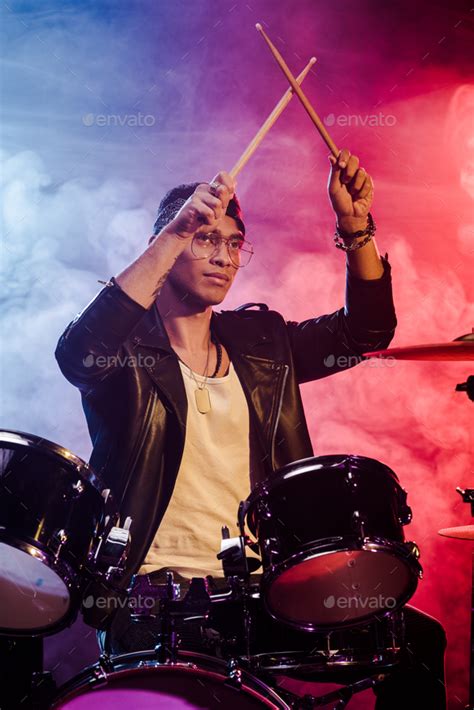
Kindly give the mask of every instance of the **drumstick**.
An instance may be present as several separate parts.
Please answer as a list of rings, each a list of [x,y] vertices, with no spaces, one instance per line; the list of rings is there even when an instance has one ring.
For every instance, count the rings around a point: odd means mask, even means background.
[[[339,156],[339,151],[318,115],[313,108],[311,104],[299,86],[283,58],[277,49],[273,44],[263,29],[261,24],[257,22],[256,28],[262,35],[283,72],[295,93],[298,97],[303,105],[327,146],[335,157]]]
[[[294,90],[290,87],[285,93],[242,154],[234,166],[230,171],[230,175],[235,178],[245,165],[253,154],[265,136],[291,100],[294,94]],[[312,57],[307,65],[295,80],[298,84],[301,84],[316,61],[316,57]]]

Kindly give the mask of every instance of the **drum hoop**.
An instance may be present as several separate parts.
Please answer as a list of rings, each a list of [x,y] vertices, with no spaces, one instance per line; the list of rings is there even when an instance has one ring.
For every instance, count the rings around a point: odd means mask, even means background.
[[[299,630],[322,632],[330,630],[348,629],[363,625],[372,619],[379,618],[384,618],[398,610],[412,597],[416,590],[418,583],[418,579],[422,577],[422,569],[418,560],[413,557],[407,556],[407,543],[401,542],[396,542],[382,538],[372,538],[368,537],[361,541],[354,542],[354,539],[341,538],[341,542],[335,546],[327,547],[327,543],[321,547],[328,548],[318,552],[317,545],[295,554],[264,572],[261,581],[261,595],[266,610],[272,618],[286,625]],[[384,612],[380,611],[374,612],[356,620],[349,620],[336,624],[326,624],[300,623],[275,615],[267,601],[267,591],[280,574],[293,567],[300,562],[336,552],[351,552],[354,551],[383,552],[391,554],[399,561],[403,562],[411,573],[411,579],[406,591],[396,606]],[[404,555],[400,558],[399,551],[403,551]]]
[[[66,561],[61,559],[55,560],[53,555],[49,552],[39,542],[37,546],[15,537],[5,531],[0,529],[0,541],[17,549],[27,554],[41,562],[50,569],[56,572],[66,587],[69,594],[69,605],[67,611],[56,623],[46,627],[41,627],[37,629],[26,629],[22,630],[12,629],[6,627],[0,628],[0,635],[7,635],[17,637],[22,637],[26,636],[30,637],[43,636],[54,634],[67,627],[73,622],[77,615],[78,611],[76,602],[79,602],[79,593],[78,576]]]
[[[100,491],[105,487],[103,482],[100,477],[90,466],[90,465],[69,450],[49,440],[26,432],[2,429],[0,432],[0,449],[2,443],[24,446],[49,455],[61,462],[64,466],[75,469],[75,473],[82,476],[85,480],[89,482]]]
[[[357,656],[357,649],[348,648],[331,651],[330,657],[323,650],[318,650],[310,656],[304,652],[271,652],[252,655],[252,662],[256,662],[258,670],[270,672],[279,672],[296,670],[302,668],[307,672],[318,672],[341,668],[359,668],[363,666],[389,667],[399,663],[401,655],[401,648],[397,647],[392,648],[388,647],[371,653],[365,650]],[[273,661],[270,665],[264,661]]]
[[[60,688],[50,710],[60,707],[59,703],[70,700],[79,695],[84,689],[105,686],[110,679],[119,677],[123,678],[136,675],[146,675],[147,671],[154,668],[164,668],[170,671],[193,673],[197,671],[216,680],[225,680],[226,662],[215,657],[189,651],[178,651],[178,661],[174,662],[159,663],[154,650],[133,652],[110,657],[109,662],[112,666],[112,670],[105,670],[100,661],[86,668]],[[238,667],[242,674],[242,690],[265,703],[268,707],[281,710],[290,710],[290,707],[273,689],[243,667]],[[117,664],[123,664],[123,667],[115,668]],[[134,661],[136,665],[129,665]]]

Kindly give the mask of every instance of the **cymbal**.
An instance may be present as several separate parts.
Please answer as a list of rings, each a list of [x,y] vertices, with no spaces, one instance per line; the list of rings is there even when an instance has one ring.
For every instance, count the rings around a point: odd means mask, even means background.
[[[470,540],[474,540],[474,525],[466,525],[455,527],[442,529],[438,531],[438,534],[443,536],[460,539]]]
[[[364,353],[364,356],[369,357],[391,358],[401,360],[449,361],[474,361],[474,332],[463,336],[451,342],[443,343],[414,345],[403,347],[398,347]]]

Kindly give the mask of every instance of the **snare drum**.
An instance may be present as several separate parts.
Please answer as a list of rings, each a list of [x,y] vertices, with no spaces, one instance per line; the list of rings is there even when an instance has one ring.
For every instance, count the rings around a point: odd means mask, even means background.
[[[399,609],[414,593],[422,573],[417,545],[404,540],[403,526],[411,521],[411,511],[406,501],[407,496],[393,470],[376,460],[359,456],[341,454],[310,458],[292,463],[257,486],[245,503],[247,526],[256,538],[261,553],[263,570],[262,595],[269,613],[276,619],[296,628],[308,630],[322,630],[356,625]]]
[[[286,627],[272,618],[264,608],[257,585],[245,601],[224,594],[212,596],[208,611],[201,623],[202,642],[205,648],[224,658],[236,657],[241,665],[257,675],[262,672],[293,677],[301,680],[314,681],[350,682],[377,673],[385,673],[400,663],[403,652],[405,633],[403,611],[398,611],[370,623],[352,628],[343,628],[321,633],[304,631]]]
[[[34,435],[13,431],[0,431],[0,633],[11,635],[37,635],[54,633],[73,622],[80,605],[80,591],[83,584],[85,567],[94,555],[104,526],[105,503],[100,491],[99,481],[88,465],[68,450]]]
[[[84,671],[62,688],[52,706],[52,710],[129,710],[136,707],[142,710],[165,708],[169,710],[189,710],[201,708],[212,710],[255,710],[266,708],[277,710],[289,710],[290,706],[268,686],[247,672],[214,658],[195,653],[181,652],[176,663],[159,663],[153,651],[119,655],[108,661],[107,666],[97,664]]]

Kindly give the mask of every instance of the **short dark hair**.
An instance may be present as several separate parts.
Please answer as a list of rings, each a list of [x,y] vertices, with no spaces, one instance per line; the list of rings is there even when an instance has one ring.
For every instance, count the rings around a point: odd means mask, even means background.
[[[156,235],[175,217],[181,207],[194,192],[199,184],[204,184],[201,182],[182,184],[168,191],[161,201],[157,213],[157,217],[154,225],[153,234]],[[227,215],[233,218],[244,235],[245,235],[245,227],[240,202],[235,194],[229,202],[226,212]]]

